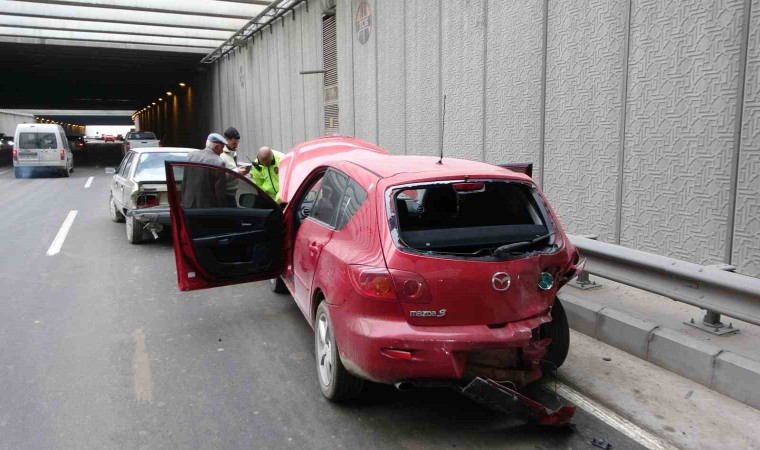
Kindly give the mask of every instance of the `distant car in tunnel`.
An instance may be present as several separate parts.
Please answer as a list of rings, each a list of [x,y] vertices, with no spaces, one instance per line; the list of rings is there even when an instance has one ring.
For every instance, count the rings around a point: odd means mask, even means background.
[[[104,142],[115,142],[115,139],[113,135],[104,135],[103,138]]]
[[[84,137],[80,135],[67,135],[67,139],[69,144],[69,146],[73,153],[77,156],[86,150],[86,142]]]
[[[121,134],[117,134],[115,138],[115,139],[119,141],[123,141],[124,139],[123,135]]]
[[[3,135],[0,138],[0,163],[10,163],[12,160],[12,153],[14,149],[14,140],[13,136]]]
[[[171,224],[169,213],[164,165],[165,161],[184,161],[190,151],[196,149],[163,147],[165,148],[140,148],[127,152],[117,169],[109,168],[105,172],[113,174],[110,188],[109,209],[111,219],[115,222],[126,222],[127,240],[133,244],[138,244],[149,238],[151,234],[155,236]]]
[[[391,155],[369,143],[346,137],[328,137],[307,142],[290,151],[280,163],[280,191],[284,209],[247,179],[223,168],[186,162],[166,163],[178,285],[181,290],[194,290],[269,279],[275,292],[290,293],[313,330],[317,377],[324,396],[333,401],[346,400],[358,395],[365,380],[395,385],[400,389],[414,385],[461,385],[479,376],[519,385],[529,383],[563,364],[568,352],[570,328],[556,291],[584,267],[577,250],[566,236],[545,195],[528,175],[481,162],[424,156]],[[231,205],[220,201],[195,204],[187,180],[204,174],[203,179],[237,177],[237,199],[245,195],[252,200]]]

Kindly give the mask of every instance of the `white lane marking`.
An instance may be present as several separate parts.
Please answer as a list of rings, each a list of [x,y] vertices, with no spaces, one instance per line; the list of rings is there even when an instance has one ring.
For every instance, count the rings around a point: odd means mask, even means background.
[[[7,170],[0,172],[0,175],[3,175],[12,171],[12,168],[11,170]]]
[[[598,418],[611,427],[617,430],[646,448],[654,450],[678,450],[678,448],[663,439],[640,427],[604,406],[599,403],[584,396],[572,388],[558,381],[556,385],[558,394],[564,397],[572,403]],[[550,383],[547,388],[551,387]]]
[[[94,179],[94,176],[90,176],[87,180],[84,186],[85,189],[90,188],[91,185]]]
[[[71,210],[67,216],[54,239],[49,248],[46,254],[49,256],[57,255],[61,249],[63,244],[72,225],[78,212],[77,210]]]

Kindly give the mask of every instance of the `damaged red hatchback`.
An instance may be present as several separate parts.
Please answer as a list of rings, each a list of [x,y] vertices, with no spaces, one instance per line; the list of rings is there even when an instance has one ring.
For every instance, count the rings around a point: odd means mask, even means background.
[[[539,379],[543,370],[560,367],[568,353],[569,333],[566,316],[556,296],[557,290],[580,270],[579,255],[563,231],[545,197],[529,176],[497,166],[471,161],[418,156],[395,156],[365,142],[341,136],[308,141],[289,152],[280,164],[281,198],[288,204],[282,209],[248,180],[221,168],[185,162],[166,162],[179,289],[192,290],[269,279],[275,292],[290,292],[314,331],[316,363],[321,390],[331,401],[357,396],[365,380],[405,387],[415,384],[448,382],[459,383],[478,377],[523,384]],[[198,195],[213,197],[199,200]]]

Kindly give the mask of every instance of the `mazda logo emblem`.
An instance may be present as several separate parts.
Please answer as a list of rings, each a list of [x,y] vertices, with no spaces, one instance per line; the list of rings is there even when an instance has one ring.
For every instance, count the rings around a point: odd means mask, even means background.
[[[491,283],[494,290],[499,291],[505,291],[509,289],[511,283],[511,279],[508,273],[502,272],[496,272],[492,277]]]

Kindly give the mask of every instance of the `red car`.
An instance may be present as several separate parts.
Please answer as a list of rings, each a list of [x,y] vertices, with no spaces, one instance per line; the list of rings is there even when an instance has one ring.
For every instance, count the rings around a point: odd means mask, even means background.
[[[568,239],[543,193],[527,175],[489,164],[457,159],[419,156],[393,156],[371,144],[347,137],[327,137],[300,144],[280,162],[281,197],[287,204],[283,209],[247,179],[220,168],[185,162],[166,163],[179,289],[192,290],[269,279],[275,292],[290,292],[314,331],[317,374],[324,396],[335,401],[357,396],[365,380],[404,387],[428,383],[463,383],[477,376],[523,384],[539,379],[543,370],[559,367],[568,353],[569,331],[564,309],[556,298],[557,290],[583,268],[578,253]],[[224,193],[230,194],[224,177],[238,178],[237,194],[225,202]]]
[[[113,135],[104,135],[103,140],[104,138],[104,142],[115,142],[115,139]]]

